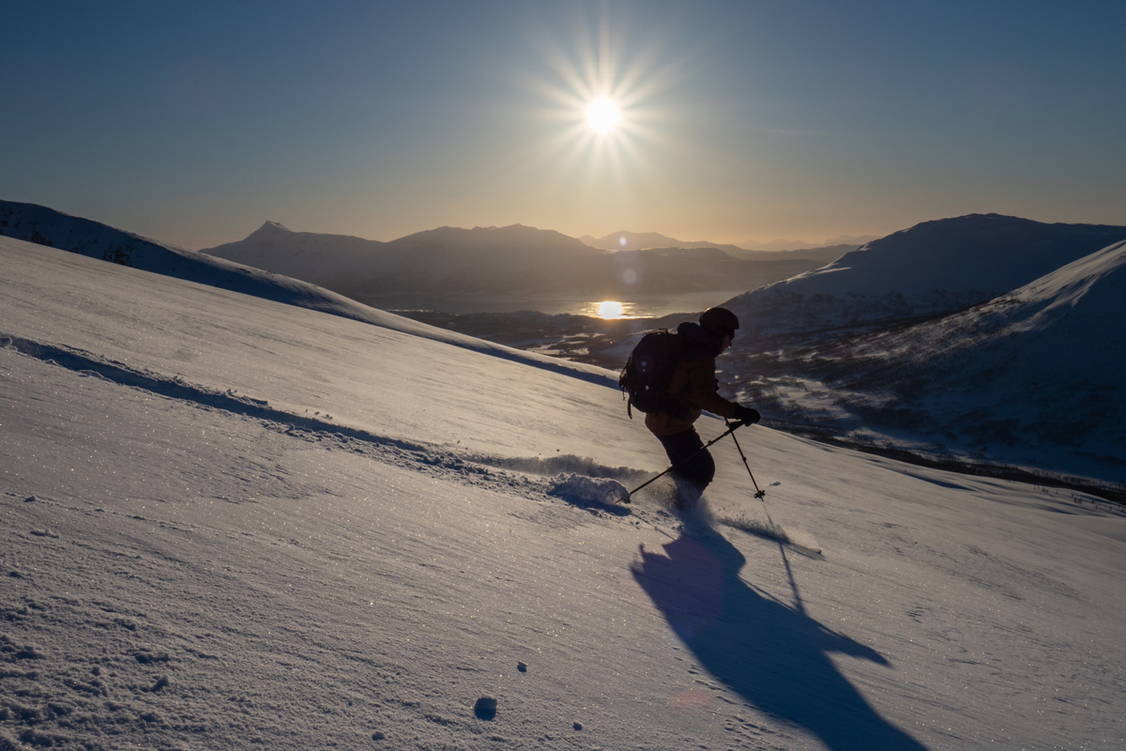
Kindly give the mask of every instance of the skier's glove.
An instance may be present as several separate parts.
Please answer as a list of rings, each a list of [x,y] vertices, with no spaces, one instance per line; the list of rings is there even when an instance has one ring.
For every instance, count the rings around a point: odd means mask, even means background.
[[[737,405],[733,418],[743,425],[750,425],[759,422],[761,416],[759,412],[753,408],[741,405]]]

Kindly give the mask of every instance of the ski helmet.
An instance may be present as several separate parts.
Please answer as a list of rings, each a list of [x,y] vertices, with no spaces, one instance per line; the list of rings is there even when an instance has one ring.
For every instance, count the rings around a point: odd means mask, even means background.
[[[726,335],[733,335],[735,330],[739,329],[739,322],[737,316],[728,309],[720,307],[715,307],[704,311],[699,318],[699,322],[702,328],[709,332]]]

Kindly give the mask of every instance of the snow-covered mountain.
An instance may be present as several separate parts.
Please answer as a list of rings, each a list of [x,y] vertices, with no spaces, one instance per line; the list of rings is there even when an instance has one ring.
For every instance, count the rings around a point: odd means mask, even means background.
[[[117,749],[579,749],[956,750],[971,748],[1118,751],[1126,738],[1123,578],[1126,574],[1126,519],[1121,508],[1078,493],[907,465],[754,427],[738,433],[768,505],[761,504],[730,438],[715,445],[718,476],[707,497],[718,521],[710,535],[706,516],[679,522],[664,509],[668,486],[641,492],[630,510],[601,504],[583,489],[611,477],[631,484],[665,467],[658,444],[625,411],[615,388],[412,334],[0,237],[0,680],[0,749]],[[804,546],[778,544],[767,519]],[[723,425],[705,418],[700,431],[717,436]]]
[[[861,328],[952,312],[999,296],[1125,237],[1126,227],[1071,224],[1049,224],[988,213],[927,222],[871,242],[821,268],[749,292],[724,303],[745,321],[736,348],[760,350],[776,346],[770,339],[779,335],[821,333],[838,334]]]
[[[733,369],[750,375],[744,389],[775,414],[845,436],[871,438],[965,459],[1016,464],[1116,483],[1126,495],[1126,241],[1122,241],[1109,246],[983,304],[938,319],[809,348],[780,350],[737,359]]]
[[[6,236],[203,284],[342,315],[362,315],[355,303],[339,295],[306,283],[228,261],[177,248],[87,219],[67,215],[49,208],[32,204],[0,201],[0,235]]]
[[[39,205],[0,201],[0,236],[7,236],[205,285],[345,317],[472,349],[486,351],[514,361],[533,362],[596,380],[605,377],[598,370],[467,336],[421,323],[360,304],[349,298],[307,282],[208,255],[163,245],[149,239],[93,221],[67,215]],[[254,234],[263,237],[289,233],[283,226],[268,222]]]

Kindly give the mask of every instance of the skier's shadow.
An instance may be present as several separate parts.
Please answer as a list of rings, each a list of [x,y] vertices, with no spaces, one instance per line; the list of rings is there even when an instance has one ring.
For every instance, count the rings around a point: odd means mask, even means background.
[[[828,659],[827,653],[837,652],[890,665],[878,652],[816,622],[799,607],[790,607],[758,593],[737,576],[746,559],[730,542],[717,534],[705,537],[683,536],[663,546],[666,555],[641,550],[641,560],[634,565],[633,575],[675,632],[705,669],[761,711],[795,724],[816,736],[831,751],[882,749],[886,751],[918,750],[926,747],[882,717]]]

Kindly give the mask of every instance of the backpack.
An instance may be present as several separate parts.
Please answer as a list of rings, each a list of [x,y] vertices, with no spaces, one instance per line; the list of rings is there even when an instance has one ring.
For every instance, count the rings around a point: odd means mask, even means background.
[[[619,386],[628,398],[627,412],[632,419],[632,407],[644,413],[666,411],[672,404],[667,391],[674,368],[681,356],[681,342],[679,337],[666,329],[647,332],[632,351],[620,375]]]

